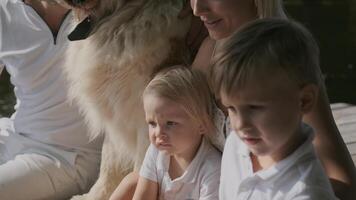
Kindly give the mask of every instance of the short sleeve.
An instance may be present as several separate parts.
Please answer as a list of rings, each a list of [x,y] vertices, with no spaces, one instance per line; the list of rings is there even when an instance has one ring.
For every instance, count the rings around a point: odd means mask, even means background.
[[[140,170],[140,176],[155,182],[158,182],[157,165],[157,161],[158,153],[159,153],[155,146],[151,144],[146,152],[144,160]]]
[[[199,199],[202,200],[215,200],[219,199],[219,187],[220,183],[221,167],[221,153],[219,152],[213,147],[209,145],[210,149],[205,153],[208,153],[204,157],[205,161],[201,164],[204,166],[200,169],[200,173],[204,175],[201,178]]]
[[[219,199],[219,193],[220,175],[220,168],[217,169],[217,170],[211,173],[203,179],[202,185],[200,189],[200,196],[199,200],[215,200]]]

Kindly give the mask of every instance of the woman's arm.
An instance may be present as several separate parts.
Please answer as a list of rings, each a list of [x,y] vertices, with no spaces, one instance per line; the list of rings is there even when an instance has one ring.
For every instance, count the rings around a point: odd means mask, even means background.
[[[138,182],[135,193],[134,192],[133,200],[157,200],[158,198],[158,183],[150,180],[143,177],[140,177],[138,181]]]
[[[356,195],[356,169],[351,157],[336,125],[331,111],[325,89],[324,87],[319,94],[318,101],[313,111],[307,114],[304,119],[306,123],[310,124],[316,130],[316,136],[313,142],[317,152],[321,160],[335,192],[337,196],[342,200],[350,199],[355,199]]]
[[[203,41],[198,51],[192,64],[192,68],[198,69],[203,71],[206,75],[208,72],[211,59],[215,46],[215,41],[209,37],[206,37]]]

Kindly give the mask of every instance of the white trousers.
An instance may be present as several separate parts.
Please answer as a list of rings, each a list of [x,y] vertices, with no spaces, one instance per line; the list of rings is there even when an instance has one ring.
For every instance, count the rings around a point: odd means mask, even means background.
[[[81,152],[77,154],[74,165],[69,163],[59,155],[46,151],[46,146],[43,144],[43,149],[37,145],[31,146],[28,138],[20,138],[24,136],[9,132],[11,127],[4,127],[4,123],[0,123],[0,200],[62,200],[67,199],[76,194],[81,194],[88,191],[97,178],[99,170],[100,155]],[[22,146],[21,151],[17,151],[16,146]],[[22,145],[24,143],[27,145]]]

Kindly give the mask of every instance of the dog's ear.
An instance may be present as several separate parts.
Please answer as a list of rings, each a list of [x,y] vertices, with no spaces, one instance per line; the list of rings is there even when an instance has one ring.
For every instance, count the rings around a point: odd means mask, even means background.
[[[88,17],[87,17],[75,27],[75,29],[68,35],[68,39],[71,41],[82,40],[88,38],[92,30],[92,26],[93,24],[91,19],[89,15]]]

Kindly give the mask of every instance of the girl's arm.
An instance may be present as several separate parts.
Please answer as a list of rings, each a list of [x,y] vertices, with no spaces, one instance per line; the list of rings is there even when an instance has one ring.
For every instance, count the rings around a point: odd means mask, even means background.
[[[314,146],[330,180],[336,194],[341,200],[348,199],[354,199],[356,195],[356,171],[355,166],[345,144],[335,123],[329,104],[325,88],[322,88],[319,96],[318,101],[313,111],[309,113],[305,116],[304,121],[312,126],[316,132],[316,136],[313,142]]]
[[[159,188],[158,181],[157,168],[156,163],[158,156],[159,153],[155,146],[151,144],[148,148],[142,165],[140,171],[137,186],[132,199],[137,200],[154,200],[158,199],[158,194]]]
[[[125,176],[125,178],[121,181],[119,185],[112,194],[109,200],[132,200],[137,184],[139,177],[139,173],[134,171]]]
[[[158,198],[158,183],[145,178],[140,176],[136,189],[135,194],[134,192],[133,200],[157,200]]]

